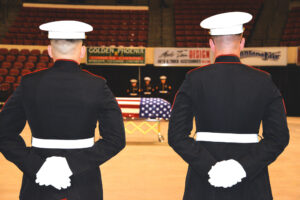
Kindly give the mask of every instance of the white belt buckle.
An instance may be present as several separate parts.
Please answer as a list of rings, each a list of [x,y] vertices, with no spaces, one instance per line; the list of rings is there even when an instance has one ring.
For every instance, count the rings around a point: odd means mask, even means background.
[[[256,133],[245,134],[237,133],[225,133],[207,132],[197,132],[196,135],[196,141],[218,142],[229,143],[258,143],[258,134]]]

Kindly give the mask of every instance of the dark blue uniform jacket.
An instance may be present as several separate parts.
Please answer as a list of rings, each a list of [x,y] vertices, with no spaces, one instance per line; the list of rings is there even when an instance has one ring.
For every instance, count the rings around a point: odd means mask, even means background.
[[[118,105],[112,93],[106,84],[105,80],[80,69],[77,63],[73,61],[63,60],[57,60],[52,68],[29,74],[23,77],[20,85],[6,103],[0,115],[0,150],[7,159],[15,164],[24,173],[22,186],[20,196],[20,200],[59,200],[65,198],[69,200],[99,200],[103,198],[101,178],[99,166],[106,161],[118,153],[125,145],[125,136],[122,116]],[[57,190],[51,186],[40,186],[35,183],[35,177],[37,172],[44,162],[46,158],[51,156],[61,156],[66,157],[69,165],[73,173],[71,177],[71,187],[65,190]],[[64,149],[47,149],[30,147],[26,147],[24,141],[19,134],[21,133],[27,120],[28,121],[33,137],[44,139],[83,139],[93,137],[97,121],[99,121],[99,128],[101,137],[92,148],[63,150]]]
[[[275,160],[288,144],[289,140],[289,131],[287,125],[285,109],[281,94],[273,83],[269,74],[265,72],[240,63],[239,58],[233,55],[225,55],[216,58],[215,63],[207,66],[197,68],[188,72],[185,79],[178,92],[174,103],[169,125],[168,141],[171,146],[189,165],[184,196],[183,200],[273,200],[270,185],[267,166]],[[215,163],[226,159],[235,159],[243,166],[248,176],[240,183],[230,188],[216,188],[210,185],[208,181],[208,172]],[[189,136],[191,132],[192,128],[193,117],[195,117],[196,127],[196,132],[239,133],[237,134],[258,133],[262,121],[263,126],[263,139],[258,143],[249,143],[245,144],[214,142],[198,142]]]

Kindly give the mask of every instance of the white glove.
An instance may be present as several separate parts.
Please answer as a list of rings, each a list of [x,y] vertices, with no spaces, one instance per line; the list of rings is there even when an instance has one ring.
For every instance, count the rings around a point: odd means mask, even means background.
[[[67,162],[66,158],[62,157],[53,156],[46,159],[46,160],[36,175],[36,183],[37,183],[41,186],[46,185],[44,186],[48,186],[50,185],[54,187],[59,190],[64,189],[65,189],[71,186],[71,181],[69,177],[73,174]]]
[[[242,179],[246,177],[246,173],[244,169],[240,163],[235,160],[231,159],[230,160],[226,160],[218,162],[214,165],[208,173],[209,177],[210,177],[208,181],[213,186],[226,188],[231,187],[242,181]]]

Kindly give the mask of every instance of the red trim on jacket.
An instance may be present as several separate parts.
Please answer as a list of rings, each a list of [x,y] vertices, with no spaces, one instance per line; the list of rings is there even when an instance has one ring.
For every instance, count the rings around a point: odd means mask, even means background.
[[[175,95],[171,109],[172,111],[174,106],[176,99],[177,95],[179,92],[179,90],[178,90]]]
[[[27,74],[32,74],[40,71],[47,70],[49,68],[45,68],[41,69],[35,70],[31,72],[29,72],[23,75],[24,76],[29,75]]]
[[[3,109],[4,109],[5,105],[9,99],[10,99],[12,95],[10,95],[7,99],[3,105],[1,111],[0,109],[1,113]]]
[[[283,98],[282,97],[282,101],[285,112],[286,115],[287,113],[285,102]]]
[[[80,65],[80,63],[72,59],[58,59],[56,60],[55,60],[54,64],[56,61],[69,61],[74,62],[79,65]]]
[[[210,66],[208,65],[212,65],[210,64],[202,66],[201,66],[194,69],[192,69],[187,72],[188,74],[195,70],[205,67]]]
[[[102,79],[105,80],[106,80],[104,77],[94,74],[88,71],[89,70],[82,69],[82,71],[89,73],[89,74]]]

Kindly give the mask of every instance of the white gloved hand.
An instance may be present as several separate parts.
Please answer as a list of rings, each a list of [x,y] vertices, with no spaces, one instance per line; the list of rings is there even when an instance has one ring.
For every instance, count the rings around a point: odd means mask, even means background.
[[[246,177],[246,173],[244,169],[240,163],[235,160],[231,159],[230,160],[226,160],[218,162],[214,165],[208,173],[209,177],[210,177],[208,181],[213,186],[226,188],[231,187],[242,181],[242,179]]]
[[[50,185],[54,187],[59,190],[64,189],[65,189],[71,186],[71,181],[69,177],[73,174],[67,162],[66,158],[62,157],[53,156],[46,159],[45,163],[42,166],[36,175],[36,183],[37,183],[41,186],[46,185],[44,186],[48,186]]]

